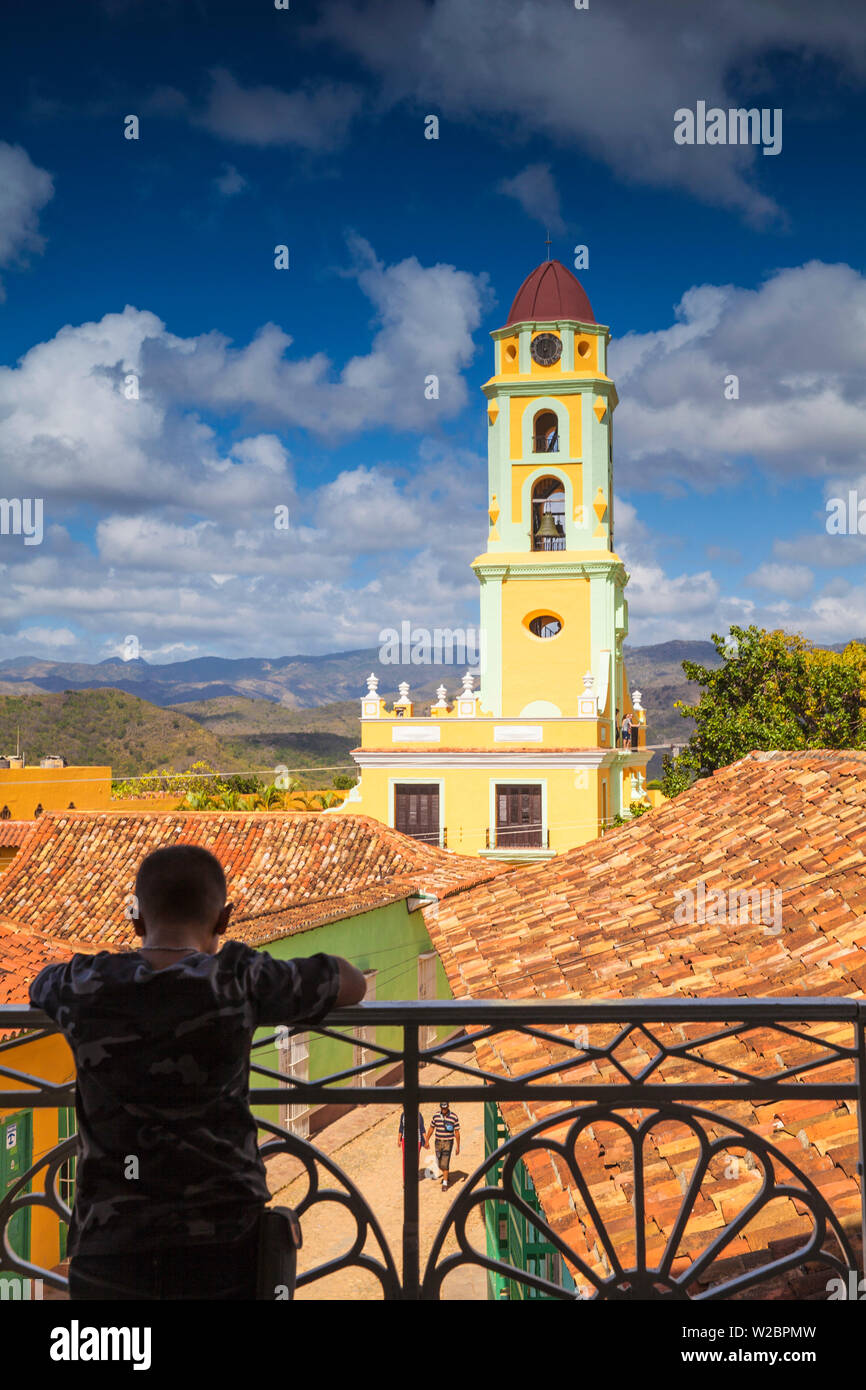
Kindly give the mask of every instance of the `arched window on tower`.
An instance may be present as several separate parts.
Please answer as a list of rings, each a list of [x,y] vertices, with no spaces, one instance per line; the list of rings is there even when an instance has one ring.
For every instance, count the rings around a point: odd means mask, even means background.
[[[556,414],[549,409],[540,411],[535,417],[533,423],[533,452],[538,453],[559,452],[558,422]]]
[[[555,477],[548,476],[537,480],[532,489],[532,550],[565,550],[565,501],[564,486],[561,480]]]

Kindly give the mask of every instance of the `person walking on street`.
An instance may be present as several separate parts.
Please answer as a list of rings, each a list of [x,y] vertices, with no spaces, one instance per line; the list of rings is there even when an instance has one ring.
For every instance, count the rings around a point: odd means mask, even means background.
[[[403,1160],[403,1173],[405,1177],[405,1112],[401,1113],[398,1137],[398,1145],[401,1147]],[[423,1117],[419,1111],[418,1118],[419,1125],[418,1146],[418,1151],[419,1155],[424,1145],[425,1129]]]
[[[456,1154],[460,1152],[460,1133],[459,1120],[455,1113],[451,1110],[447,1101],[441,1101],[438,1113],[434,1115],[426,1137],[427,1144],[435,1132],[435,1156],[442,1173],[442,1191],[447,1191],[449,1178],[450,1160],[453,1147],[456,1142]]]

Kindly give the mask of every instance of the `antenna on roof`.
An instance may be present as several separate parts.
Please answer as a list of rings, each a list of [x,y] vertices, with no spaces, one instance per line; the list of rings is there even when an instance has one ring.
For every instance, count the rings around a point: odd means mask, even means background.
[[[550,262],[550,247],[552,243],[549,234],[549,227],[547,230],[547,238],[545,244],[547,247],[547,261]]]

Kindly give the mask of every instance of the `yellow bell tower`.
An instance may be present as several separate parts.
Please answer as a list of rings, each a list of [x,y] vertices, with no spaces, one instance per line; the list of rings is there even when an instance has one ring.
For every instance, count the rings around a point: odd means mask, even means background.
[[[546,858],[599,835],[632,801],[645,799],[645,716],[637,691],[632,699],[626,683],[622,647],[628,631],[627,575],[613,545],[612,419],[618,396],[607,371],[608,328],[597,323],[585,291],[571,272],[555,259],[538,265],[519,289],[504,327],[494,331],[495,373],[482,387],[487,399],[489,533],[485,552],[471,563],[481,586],[481,689],[468,672],[451,698],[441,685],[436,703],[422,712],[411,699],[407,682],[390,710],[378,694],[378,676],[372,672],[362,702],[362,745],[353,754],[363,774],[341,810],[366,812],[407,834],[466,853],[515,862]],[[626,715],[635,725],[626,740],[621,731]]]
[[[576,715],[585,673],[592,674],[601,712],[607,710],[611,722],[623,710],[622,641],[627,631],[626,574],[613,549],[612,480],[612,416],[617,403],[616,389],[605,371],[609,329],[596,323],[587,295],[571,272],[556,260],[539,265],[519,289],[504,327],[494,332],[495,373],[483,388],[488,399],[489,509],[491,525],[486,552],[472,563],[481,584],[482,629],[486,645],[486,670],[482,679],[482,704],[507,718]]]

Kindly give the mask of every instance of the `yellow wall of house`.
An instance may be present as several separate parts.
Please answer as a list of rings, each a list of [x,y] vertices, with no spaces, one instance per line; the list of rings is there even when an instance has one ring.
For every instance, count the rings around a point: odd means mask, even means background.
[[[550,832],[550,851],[560,852],[598,836],[600,826],[601,802],[598,770],[563,767],[538,769],[526,768],[468,768],[433,766],[425,767],[422,763],[412,768],[401,768],[399,774],[388,768],[367,768],[363,770],[360,786],[361,799],[345,803],[341,811],[368,815],[384,823],[393,825],[390,783],[395,782],[440,782],[440,814],[447,833],[447,848],[468,855],[483,853],[486,847],[486,832],[496,824],[495,806],[491,798],[491,784],[541,783],[546,789],[546,826]]]
[[[12,819],[33,819],[36,808],[40,803],[44,811],[58,811],[67,809],[71,801],[78,810],[110,810],[111,780],[111,766],[70,767],[49,769],[27,766],[23,768],[0,768],[0,808],[7,805]]]
[[[171,812],[176,810],[183,809],[183,797],[178,793],[163,796],[118,798],[112,799],[106,810],[123,812],[140,811],[153,813],[162,812]]]
[[[506,579],[502,585],[502,650],[504,654],[502,678],[502,708],[518,716],[528,703],[540,700],[551,701],[565,715],[576,715],[578,694],[582,693],[581,676],[591,664],[590,583],[588,579],[571,576],[556,578],[541,573],[538,579]],[[538,638],[528,630],[526,618],[547,613],[559,619],[564,627],[555,638]],[[567,742],[557,745],[546,746],[572,746]]]
[[[32,1074],[56,1083],[74,1080],[75,1068],[71,1052],[61,1034],[53,1034],[31,1042],[26,1040],[2,1053],[3,1065],[14,1070]],[[43,1207],[31,1207],[31,1262],[43,1268],[53,1268],[60,1260],[60,1224],[57,1215]],[[58,1112],[56,1108],[32,1109],[33,1163],[59,1142]],[[33,1190],[45,1192],[45,1169],[34,1179]],[[13,1107],[0,1111],[0,1116],[15,1114],[28,1107],[19,1103]]]

